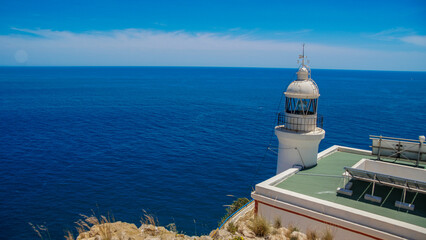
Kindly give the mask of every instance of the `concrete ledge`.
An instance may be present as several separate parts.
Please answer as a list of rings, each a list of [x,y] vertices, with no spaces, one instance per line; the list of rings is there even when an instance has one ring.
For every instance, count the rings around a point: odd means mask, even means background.
[[[326,213],[314,211],[309,209],[259,195],[255,193],[251,193],[253,198],[258,201],[259,211],[263,217],[272,222],[278,214],[282,213],[286,215],[285,220],[290,220],[290,224],[296,225],[301,229],[318,229],[315,225],[318,224],[322,226],[319,229],[323,229],[328,226],[333,228],[333,232],[335,234],[335,239],[406,239],[406,237],[402,237],[394,234],[350,221],[339,218],[337,218]],[[261,213],[264,204],[276,207],[283,210],[274,209],[274,216],[266,216],[270,214]],[[422,239],[426,235],[420,231],[417,235],[411,235],[416,239]],[[368,235],[372,237],[366,237],[365,235]]]
[[[372,152],[369,150],[365,150],[353,148],[342,146],[338,146],[338,151],[343,152],[358,154],[367,155],[372,155]]]
[[[298,172],[300,170],[297,168],[291,168],[279,174],[264,181],[256,185],[264,185],[268,186],[269,185],[274,186],[279,183],[291,176]]]
[[[237,213],[233,215],[229,220],[228,218],[228,222],[227,224],[231,222],[235,222],[237,221],[248,212],[252,210],[254,207],[254,201],[253,201],[247,205],[247,206],[242,209]]]

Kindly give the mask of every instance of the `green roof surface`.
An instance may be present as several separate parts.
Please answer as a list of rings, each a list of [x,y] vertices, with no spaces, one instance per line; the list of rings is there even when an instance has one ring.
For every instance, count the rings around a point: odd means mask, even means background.
[[[353,180],[353,193],[351,197],[343,195],[337,194],[336,189],[339,187],[344,187],[343,168],[352,166],[363,158],[372,159],[377,159],[370,155],[364,155],[337,151],[320,159],[317,166],[309,169],[303,170],[279,183],[275,186],[277,187],[324,200],[354,208],[397,220],[413,224],[422,227],[426,227],[426,198],[425,194],[418,194],[411,192],[407,192],[406,202],[415,204],[414,211],[400,209],[394,206],[396,200],[402,202],[402,189],[393,188],[376,184],[374,195],[382,197],[382,203],[374,203],[364,199],[364,193],[371,194],[372,187],[371,183]]]

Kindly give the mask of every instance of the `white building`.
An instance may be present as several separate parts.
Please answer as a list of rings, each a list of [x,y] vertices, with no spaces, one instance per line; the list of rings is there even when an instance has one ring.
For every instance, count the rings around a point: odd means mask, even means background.
[[[426,239],[426,149],[424,136],[420,136],[418,140],[401,139],[372,136],[372,151],[363,150],[340,146],[333,146],[318,154],[318,145],[325,134],[324,130],[317,126],[317,108],[319,93],[318,87],[310,77],[310,69],[305,64],[302,55],[302,64],[298,72],[298,79],[291,83],[285,93],[286,98],[285,113],[279,116],[279,123],[274,129],[279,141],[279,149],[277,165],[277,175],[256,185],[255,190],[252,194],[255,204],[255,212],[272,223],[279,218],[284,226],[291,225],[298,227],[302,231],[322,231],[328,227],[336,239]]]

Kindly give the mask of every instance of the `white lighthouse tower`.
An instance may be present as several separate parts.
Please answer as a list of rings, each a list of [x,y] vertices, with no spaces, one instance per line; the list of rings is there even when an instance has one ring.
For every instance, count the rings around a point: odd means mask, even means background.
[[[279,145],[277,165],[277,174],[293,167],[298,167],[307,168],[315,166],[317,162],[318,147],[320,142],[325,136],[325,132],[322,128],[322,118],[317,115],[319,92],[318,86],[311,78],[311,72],[309,67],[305,63],[304,48],[303,54],[298,57],[301,59],[301,64],[297,73],[297,79],[290,84],[284,93],[286,98],[285,105],[285,111],[278,114],[278,124],[275,128],[275,133],[279,141]]]

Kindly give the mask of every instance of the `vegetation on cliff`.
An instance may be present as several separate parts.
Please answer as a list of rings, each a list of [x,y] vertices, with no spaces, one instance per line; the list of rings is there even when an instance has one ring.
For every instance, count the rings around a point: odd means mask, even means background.
[[[224,225],[219,229],[214,230],[207,236],[189,236],[178,232],[174,223],[167,225],[167,229],[159,225],[158,220],[152,215],[145,212],[141,219],[139,228],[134,224],[117,221],[112,217],[108,216],[96,216],[93,211],[91,215],[81,215],[81,219],[77,221],[75,227],[78,233],[76,238],[71,231],[67,231],[64,237],[67,240],[172,240],[176,239],[181,240],[256,240],[282,240],[289,239],[294,240],[298,239],[303,240],[316,240],[321,239],[328,240],[333,239],[332,231],[328,228],[321,232],[306,230],[306,234],[300,232],[296,226],[291,225],[283,227],[280,219],[276,219],[272,224],[268,223],[265,219],[260,216],[255,215],[253,209],[249,207],[237,217],[234,216],[224,223],[225,220],[248,202],[248,198],[241,198],[234,201],[226,210],[226,214],[221,220],[220,225]],[[51,240],[48,229],[44,226],[30,224],[37,235],[43,240]]]

